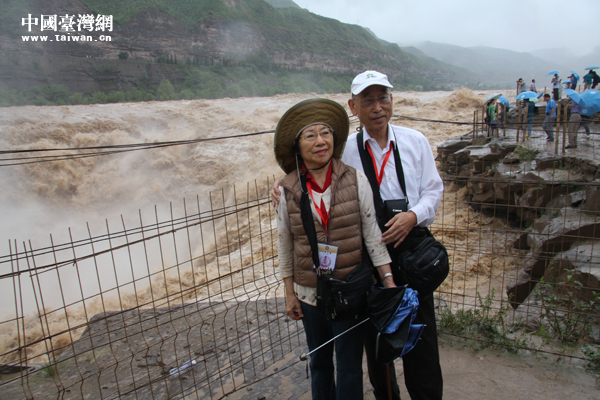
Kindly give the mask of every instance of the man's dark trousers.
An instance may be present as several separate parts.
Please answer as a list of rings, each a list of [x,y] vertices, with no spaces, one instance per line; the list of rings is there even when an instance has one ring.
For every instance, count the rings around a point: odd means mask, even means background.
[[[413,349],[403,357],[405,384],[412,400],[435,400],[442,399],[443,385],[442,371],[440,366],[433,294],[429,294],[425,299],[419,294],[419,306],[414,323],[425,325],[421,338]],[[386,368],[385,364],[376,362],[375,356],[376,331],[370,324],[365,342],[365,349],[370,379],[377,400],[389,400]],[[390,362],[390,371],[392,391],[392,400],[400,399],[394,364]],[[409,248],[415,246],[420,240],[409,236],[400,247]],[[396,282],[399,286],[402,283]]]

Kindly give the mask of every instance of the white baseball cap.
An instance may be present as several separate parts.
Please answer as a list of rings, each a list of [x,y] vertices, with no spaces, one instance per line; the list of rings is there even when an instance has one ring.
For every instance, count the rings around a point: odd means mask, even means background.
[[[352,94],[357,95],[363,91],[366,88],[373,85],[379,85],[384,86],[390,88],[394,88],[389,82],[387,75],[373,70],[368,70],[356,76],[353,81],[351,86],[351,90]]]

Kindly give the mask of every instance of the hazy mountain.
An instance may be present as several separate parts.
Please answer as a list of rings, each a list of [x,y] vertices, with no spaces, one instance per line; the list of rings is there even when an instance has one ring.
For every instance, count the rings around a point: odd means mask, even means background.
[[[577,63],[579,68],[583,69],[584,68],[591,65],[596,65],[600,66],[600,46],[596,46],[596,47],[592,49],[592,52],[584,56],[578,58]]]
[[[546,60],[528,53],[481,46],[475,47],[464,47],[440,43],[428,42],[422,42],[415,47],[428,56],[433,57],[443,62],[468,69],[478,76],[482,76],[483,82],[493,82],[510,88],[514,87],[517,79],[522,78],[528,83],[535,78],[539,89],[550,83],[550,78],[546,76],[548,71],[559,69],[563,79],[570,75],[570,68],[560,63]]]
[[[276,8],[284,8],[288,7],[297,8],[301,8],[295,3],[291,0],[264,0],[272,6]]]
[[[568,48],[564,47],[565,48],[558,48],[542,49],[529,52],[534,56],[549,62],[554,63],[570,66],[574,68],[578,67],[574,64],[578,58],[578,57],[575,53]]]

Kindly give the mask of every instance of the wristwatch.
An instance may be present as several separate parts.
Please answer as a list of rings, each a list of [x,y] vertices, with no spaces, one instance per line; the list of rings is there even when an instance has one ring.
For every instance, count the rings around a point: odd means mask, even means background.
[[[382,279],[382,281],[389,277],[393,277],[393,274],[390,272],[389,272],[385,274],[384,275]]]

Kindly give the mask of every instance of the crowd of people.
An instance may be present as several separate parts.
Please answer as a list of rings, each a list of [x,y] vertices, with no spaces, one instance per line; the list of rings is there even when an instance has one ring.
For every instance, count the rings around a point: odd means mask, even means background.
[[[286,293],[286,312],[292,319],[302,320],[310,353],[311,389],[313,399],[328,399],[349,400],[363,398],[362,361],[364,348],[367,358],[369,377],[376,399],[401,399],[393,362],[385,364],[377,357],[378,332],[369,325],[356,326],[341,336],[337,336],[357,323],[356,319],[338,320],[322,312],[318,304],[323,295],[320,291],[319,277],[328,274],[339,280],[347,279],[368,264],[375,284],[386,289],[406,284],[397,273],[399,258],[404,251],[415,247],[431,235],[427,228],[434,220],[443,192],[443,183],[437,170],[430,144],[423,134],[415,130],[390,124],[393,111],[392,87],[386,75],[376,71],[365,71],[353,79],[348,107],[361,123],[360,131],[348,135],[348,115],[342,106],[330,100],[320,99],[307,100],[295,105],[282,116],[275,131],[275,157],[287,176],[276,182],[271,194],[276,211],[279,243],[279,269]],[[418,293],[419,304],[414,322],[424,326],[421,336],[412,350],[403,356],[405,385],[412,399],[441,399],[443,384],[438,345],[433,297],[432,293]],[[390,204],[392,213],[383,214],[378,211]],[[319,243],[317,261],[313,249],[315,240]],[[334,344],[321,345],[336,337]]]
[[[552,90],[552,95],[545,93],[543,99],[546,103],[544,120],[542,127],[546,134],[546,139],[550,142],[554,141],[554,127],[556,119],[557,106],[556,102],[560,101],[562,92],[566,89],[577,90],[579,81],[579,76],[573,72],[569,76],[567,80],[562,81],[557,70],[551,78]],[[577,134],[581,126],[584,127],[586,135],[590,135],[590,119],[589,115],[582,115],[583,107],[570,99],[568,106],[569,110],[569,142],[566,148],[571,149],[577,148]],[[535,104],[536,98],[531,98],[529,100],[524,99],[522,104],[523,108],[523,118],[527,117],[527,130],[524,134],[525,139],[530,139],[531,135],[534,118],[537,110]],[[500,120],[496,121],[495,117],[497,113],[496,107],[503,107],[503,105],[492,100],[489,105],[486,105],[486,122],[488,125],[488,137],[499,126]],[[583,76],[583,91],[596,88],[600,82],[600,76],[596,73],[594,69],[589,69],[588,73]],[[524,79],[520,78],[517,81],[517,96],[522,93],[527,91]],[[528,90],[531,92],[538,93],[535,80],[533,78]],[[524,129],[525,121],[523,120],[522,124]]]
[[[568,89],[577,90],[579,81],[579,77],[577,74],[573,73],[564,81],[560,78],[558,73],[555,73],[551,79],[553,98],[556,101],[560,100],[562,91],[564,89]],[[594,89],[600,84],[600,76],[591,68],[588,73],[583,76],[583,84],[584,82],[583,90]],[[520,78],[517,81],[517,95],[528,90],[530,91],[538,93],[536,85],[535,79],[532,79],[529,89],[527,89],[524,79]]]

